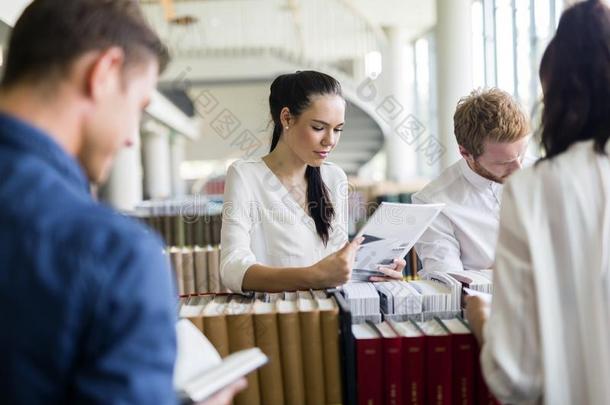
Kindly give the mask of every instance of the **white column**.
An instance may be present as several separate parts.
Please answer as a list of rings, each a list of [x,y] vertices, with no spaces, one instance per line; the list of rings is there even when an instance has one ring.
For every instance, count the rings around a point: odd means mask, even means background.
[[[460,157],[453,129],[453,116],[458,100],[472,91],[473,84],[472,65],[472,21],[471,10],[472,0],[436,0],[437,12],[436,39],[437,59],[436,63],[437,71],[438,126],[439,130],[438,138],[446,149],[442,159],[442,169],[455,162]]]
[[[147,125],[145,130],[142,135],[143,149],[144,185],[145,194],[149,199],[166,198],[172,195],[171,183],[170,144],[170,130],[165,127],[156,125]]]
[[[110,174],[108,180],[103,188],[103,194],[106,201],[115,208],[122,211],[130,211],[134,209],[136,205],[142,201],[142,173],[140,136],[138,132],[131,147],[120,150],[116,157]]]
[[[417,162],[416,145],[413,143],[409,144],[399,135],[398,128],[413,111],[413,85],[411,77],[413,63],[411,53],[407,51],[407,44],[404,29],[397,27],[389,27],[386,31],[388,41],[382,52],[382,72],[380,76],[383,88],[382,94],[383,100],[382,105],[386,106],[383,113],[390,128],[390,132],[386,139],[385,148],[387,160],[386,167],[386,173],[388,180],[403,182],[416,176]]]
[[[185,149],[187,141],[183,135],[172,133],[170,141],[170,148],[171,178],[172,192],[174,196],[181,196],[185,195],[185,183],[181,177],[180,170],[181,165],[185,158]]]

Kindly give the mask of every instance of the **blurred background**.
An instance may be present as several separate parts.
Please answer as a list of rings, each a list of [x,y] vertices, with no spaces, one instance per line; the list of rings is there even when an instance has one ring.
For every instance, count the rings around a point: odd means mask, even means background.
[[[119,154],[108,183],[98,191],[101,199],[126,212],[158,206],[163,202],[193,200],[221,203],[226,167],[236,159],[261,157],[268,152],[271,129],[267,98],[271,81],[279,74],[308,69],[322,70],[341,81],[348,104],[345,129],[338,146],[329,159],[347,171],[352,185],[352,202],[385,199],[408,202],[412,194],[459,157],[453,133],[452,117],[458,99],[477,87],[496,86],[513,94],[536,123],[539,112],[540,88],[537,72],[541,54],[556,28],[561,12],[569,2],[561,0],[140,0],[145,15],[170,48],[173,60],[159,81],[158,90],[142,122],[138,145]],[[0,4],[0,70],[12,24],[29,1],[14,0]]]

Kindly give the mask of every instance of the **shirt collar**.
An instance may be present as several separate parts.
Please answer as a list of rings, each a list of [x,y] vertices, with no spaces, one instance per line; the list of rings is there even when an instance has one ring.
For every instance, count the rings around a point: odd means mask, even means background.
[[[4,144],[33,154],[44,160],[59,172],[65,179],[78,188],[89,194],[89,183],[82,168],[75,158],[71,156],[56,142],[47,134],[43,131],[26,122],[12,116],[0,112],[0,145]]]
[[[476,188],[484,190],[491,190],[495,194],[501,193],[502,189],[502,184],[496,182],[488,179],[480,175],[472,170],[464,158],[460,159],[460,168],[463,175],[469,183],[470,183]]]

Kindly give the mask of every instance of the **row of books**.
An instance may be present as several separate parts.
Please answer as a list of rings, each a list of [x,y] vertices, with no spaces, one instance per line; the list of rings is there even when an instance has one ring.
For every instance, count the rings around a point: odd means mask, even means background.
[[[441,320],[437,318],[426,321],[385,321],[376,325],[368,323],[352,325],[352,332],[355,343],[357,369],[356,373],[357,401],[359,405],[435,404],[439,405],[460,404],[497,404],[487,387],[481,373],[479,362],[479,350],[476,340],[465,322],[460,318]]]
[[[221,215],[205,216],[197,216],[193,217],[180,215],[141,216],[137,218],[143,222],[159,234],[162,238],[167,246],[197,246],[217,245],[220,243]]]
[[[462,306],[462,289],[466,288],[483,293],[489,294],[493,293],[493,288],[491,271],[465,271],[458,273],[430,272],[420,272],[418,280],[371,283],[354,282],[344,285],[341,289],[350,308],[353,322],[357,324],[367,322],[378,323],[383,320],[404,321],[409,320],[424,321],[437,317],[445,319],[452,318],[460,314]]]
[[[144,201],[136,207],[132,215],[146,224],[159,233],[164,240],[167,246],[199,246],[216,245],[220,244],[220,236],[222,205],[222,201],[214,200],[202,195],[195,195],[169,200],[160,200]]]
[[[211,293],[219,293],[228,292],[228,290],[223,284],[220,275],[220,246],[210,246],[204,247],[196,246],[194,247],[172,247],[168,249],[171,264],[174,274],[176,284],[179,295],[187,295]]]
[[[234,405],[280,404],[310,405],[343,404],[339,334],[339,310],[336,300],[322,291],[301,291],[276,294],[257,294],[251,297],[236,294],[208,295],[181,298],[178,316],[191,320],[204,334],[223,358],[232,353],[254,347],[259,347],[269,360],[265,366],[247,376],[249,387],[235,398]]]

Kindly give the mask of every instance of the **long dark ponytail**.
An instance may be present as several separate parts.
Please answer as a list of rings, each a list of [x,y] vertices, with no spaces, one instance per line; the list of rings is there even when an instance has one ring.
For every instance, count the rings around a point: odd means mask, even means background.
[[[276,78],[271,85],[269,101],[271,115],[274,125],[270,151],[274,150],[278,143],[282,133],[282,126],[280,115],[283,108],[287,107],[293,117],[297,117],[310,106],[312,96],[321,95],[337,95],[342,96],[341,87],[338,81],[326,74],[314,71],[300,71],[295,73],[282,75]],[[329,239],[332,221],[335,215],[335,211],[330,198],[328,189],[323,181],[319,167],[307,166],[305,174],[307,185],[307,209],[314,221],[317,232],[325,245]]]

